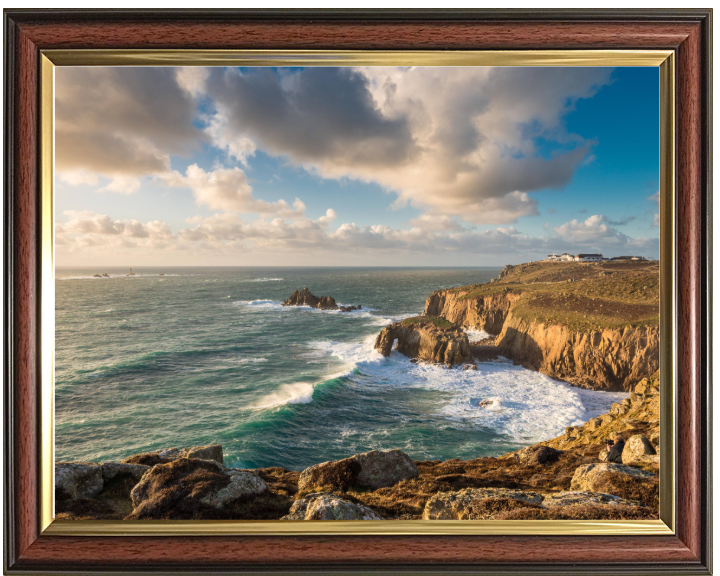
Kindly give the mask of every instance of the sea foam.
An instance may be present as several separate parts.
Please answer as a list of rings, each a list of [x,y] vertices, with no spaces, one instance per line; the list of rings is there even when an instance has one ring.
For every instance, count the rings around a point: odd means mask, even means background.
[[[434,409],[435,414],[449,420],[491,429],[498,433],[507,435],[519,442],[534,442],[560,435],[566,426],[578,425],[608,410],[613,403],[625,398],[627,394],[585,390],[560,382],[540,373],[505,362],[479,363],[476,371],[464,371],[458,367],[452,368],[426,363],[412,363],[408,358],[394,350],[387,359],[373,349],[374,338],[367,338],[363,343],[313,342],[313,346],[341,360],[348,376],[352,377],[355,372],[370,379],[374,385],[389,386],[417,387],[444,392],[447,399],[439,403]]]
[[[303,382],[281,385],[278,390],[261,398],[249,408],[260,409],[267,409],[276,407],[287,404],[306,404],[312,402],[314,389],[312,384]]]

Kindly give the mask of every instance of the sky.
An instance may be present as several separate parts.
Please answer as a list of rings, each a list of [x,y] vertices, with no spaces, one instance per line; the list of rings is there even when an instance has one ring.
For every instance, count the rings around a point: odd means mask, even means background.
[[[659,174],[659,68],[541,67],[311,67],[304,68],[144,67],[56,67],[55,72],[55,226],[56,266],[499,266],[541,259],[551,253],[599,252],[606,256],[633,255],[659,257],[658,198]]]

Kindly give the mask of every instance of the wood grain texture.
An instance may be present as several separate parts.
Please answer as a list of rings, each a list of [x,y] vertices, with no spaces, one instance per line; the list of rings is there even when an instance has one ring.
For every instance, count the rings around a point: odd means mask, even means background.
[[[493,22],[428,22],[421,25],[412,22],[384,24],[368,23],[326,23],[262,22],[253,21],[232,23],[223,22],[191,23],[130,22],[120,25],[84,23],[23,23],[20,29],[42,48],[151,48],[322,49],[547,49],[647,47],[660,48],[675,48],[687,38],[687,25],[672,22],[667,24],[615,22],[589,25],[585,22],[558,23],[540,22],[501,23]]]
[[[495,13],[464,18],[409,15],[374,19],[298,16],[296,20],[251,14],[166,16],[147,13],[94,14],[56,13],[18,13],[14,40],[6,48],[6,70],[13,70],[11,107],[14,124],[11,155],[13,173],[6,176],[6,206],[11,206],[12,295],[13,380],[10,384],[15,398],[12,408],[14,458],[6,477],[13,500],[10,512],[11,572],[43,571],[166,570],[173,572],[205,568],[219,571],[277,569],[318,573],[366,569],[420,571],[430,568],[445,571],[520,573],[537,572],[583,573],[591,566],[598,572],[709,574],[706,458],[708,413],[706,367],[702,361],[707,349],[704,284],[707,279],[707,222],[702,211],[708,203],[709,127],[704,125],[709,114],[708,71],[709,16],[700,12],[667,14],[635,11],[624,16],[551,19],[545,14],[502,17]],[[382,537],[314,536],[292,537],[38,537],[37,468],[38,383],[37,361],[38,273],[38,48],[135,48],[495,49],[614,48],[676,49],[677,62],[677,190],[678,350],[678,425],[679,429],[677,537]]]
[[[14,395],[16,410],[14,445],[16,484],[16,543],[18,551],[26,548],[38,538],[38,420],[38,374],[37,370],[38,338],[38,227],[39,221],[37,188],[38,184],[38,99],[37,48],[31,40],[21,34],[17,38],[18,50],[16,100],[17,104],[15,174],[16,174],[14,224],[14,283],[15,297],[13,314],[15,325],[14,341],[15,385]]]

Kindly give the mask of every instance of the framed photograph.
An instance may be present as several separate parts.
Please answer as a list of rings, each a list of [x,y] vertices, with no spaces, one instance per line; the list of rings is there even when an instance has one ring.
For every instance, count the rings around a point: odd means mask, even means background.
[[[128,11],[5,11],[6,405],[6,569],[10,573],[159,572],[400,572],[481,573],[710,573],[709,309],[711,11]]]

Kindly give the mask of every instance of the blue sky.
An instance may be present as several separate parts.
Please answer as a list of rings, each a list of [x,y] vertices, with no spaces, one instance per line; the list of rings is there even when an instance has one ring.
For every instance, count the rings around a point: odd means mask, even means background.
[[[56,68],[56,260],[58,265],[501,265],[538,259],[551,252],[658,255],[659,97],[657,68],[303,68],[288,69],[160,68],[61,68]]]

